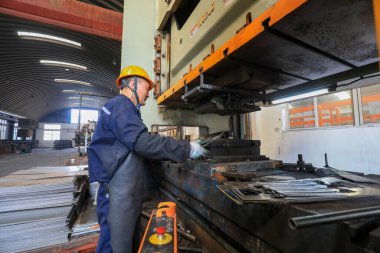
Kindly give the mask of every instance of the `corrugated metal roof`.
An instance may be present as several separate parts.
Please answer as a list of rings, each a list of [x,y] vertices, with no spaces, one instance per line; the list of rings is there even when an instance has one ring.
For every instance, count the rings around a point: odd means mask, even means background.
[[[60,109],[74,107],[77,101],[67,98],[77,96],[77,94],[61,92],[65,90],[73,90],[107,96],[116,96],[118,92],[115,82],[120,69],[121,43],[116,41],[76,32],[40,23],[0,14],[0,110],[6,111],[38,120],[45,115]],[[44,41],[23,38],[18,35],[17,31],[34,32],[55,36],[75,41],[81,43],[82,47],[78,47]],[[41,64],[40,60],[60,61],[85,66],[88,70],[82,70],[70,67],[54,66]],[[92,97],[94,100],[85,101],[87,107],[99,108],[104,103],[104,99]],[[62,79],[75,80],[89,83],[93,86],[87,86],[76,83],[69,83],[55,82],[54,79]]]

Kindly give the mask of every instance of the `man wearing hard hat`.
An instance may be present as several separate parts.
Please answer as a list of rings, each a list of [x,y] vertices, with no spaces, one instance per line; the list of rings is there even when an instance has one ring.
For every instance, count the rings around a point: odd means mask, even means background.
[[[96,210],[100,227],[100,237],[98,243],[97,252],[119,252],[128,253],[137,251],[139,240],[139,224],[142,205],[143,185],[145,158],[158,159],[168,159],[178,162],[183,162],[189,158],[197,158],[205,155],[206,151],[197,142],[178,141],[172,138],[155,135],[150,135],[141,118],[140,111],[140,106],[144,106],[149,95],[149,91],[153,88],[153,83],[145,70],[137,66],[128,66],[122,70],[116,83],[120,90],[120,95],[112,99],[106,104],[102,108],[94,134],[88,151],[90,182],[98,182],[97,201]]]

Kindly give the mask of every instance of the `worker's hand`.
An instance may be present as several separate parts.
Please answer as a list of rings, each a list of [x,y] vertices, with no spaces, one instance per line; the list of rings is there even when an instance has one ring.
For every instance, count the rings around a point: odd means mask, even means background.
[[[192,159],[196,159],[198,158],[207,156],[208,152],[208,150],[207,150],[201,146],[198,142],[190,142],[191,149],[190,152],[190,156]]]

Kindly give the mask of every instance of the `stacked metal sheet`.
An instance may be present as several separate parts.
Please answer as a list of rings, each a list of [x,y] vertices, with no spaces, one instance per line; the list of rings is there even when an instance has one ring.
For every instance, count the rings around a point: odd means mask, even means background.
[[[99,233],[100,230],[96,213],[95,196],[97,192],[97,183],[93,183],[90,187],[89,193],[90,197],[87,200],[79,216],[76,220],[74,225],[72,227],[70,233],[70,239],[93,234]]]
[[[236,203],[240,205],[245,203],[282,202],[292,203],[299,202],[313,202],[339,199],[365,197],[370,196],[378,196],[380,193],[380,189],[367,186],[360,185],[340,179],[332,177],[322,177],[320,178],[310,178],[294,180],[289,180],[265,182],[257,182],[253,183],[247,182],[224,182],[224,185],[218,185],[219,190]]]
[[[34,220],[26,222],[6,224],[0,225],[0,252],[20,252],[49,246],[62,243],[67,242],[67,230],[65,226],[65,217],[59,217],[57,218],[52,218],[44,220]]]
[[[0,187],[0,252],[21,252],[67,242],[70,225],[74,223],[80,212],[88,190],[88,183],[87,176],[75,176],[72,182],[65,182],[54,184],[25,186],[7,187]]]

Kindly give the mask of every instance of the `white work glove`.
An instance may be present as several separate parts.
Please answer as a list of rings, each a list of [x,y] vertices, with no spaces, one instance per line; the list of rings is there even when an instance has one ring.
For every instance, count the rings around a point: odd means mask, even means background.
[[[190,148],[191,146],[190,152],[190,156],[192,159],[196,159],[201,157],[205,157],[208,153],[208,150],[207,150],[201,146],[198,142],[190,142]]]

